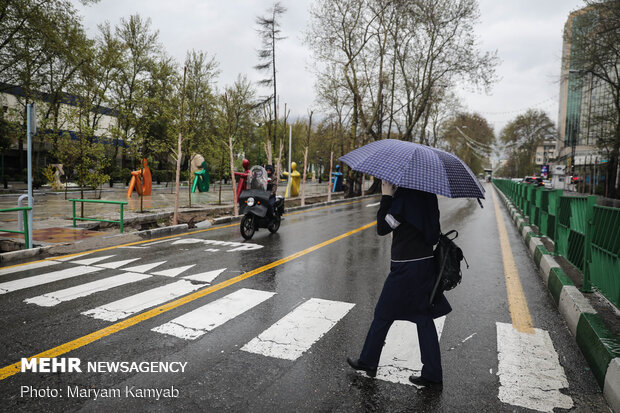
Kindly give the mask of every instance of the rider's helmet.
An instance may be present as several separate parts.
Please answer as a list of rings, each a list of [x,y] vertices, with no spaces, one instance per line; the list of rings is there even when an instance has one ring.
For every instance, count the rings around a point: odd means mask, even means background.
[[[243,167],[246,172],[249,168],[250,163],[249,160],[245,159],[243,159],[242,164]]]

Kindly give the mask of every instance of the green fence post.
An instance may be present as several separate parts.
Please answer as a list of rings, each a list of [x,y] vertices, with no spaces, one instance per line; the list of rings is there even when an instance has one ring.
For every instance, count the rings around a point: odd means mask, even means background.
[[[29,233],[29,227],[28,223],[27,210],[22,210],[23,215],[24,235],[25,245],[25,249],[28,249],[30,244]]]
[[[73,226],[75,229],[76,225],[76,204],[74,200],[72,200],[72,202],[73,208],[72,206],[73,212]]]
[[[588,196],[587,199],[585,232],[584,251],[584,266],[583,283],[581,291],[584,292],[592,292],[590,274],[591,246],[593,230],[594,205],[596,205],[596,196]]]
[[[554,212],[555,216],[554,223],[553,235],[554,247],[554,255],[560,255],[558,248],[558,243],[559,239],[558,228],[560,219],[561,207],[561,198],[563,194],[563,190],[562,193],[556,193],[555,198],[555,203]]]
[[[124,206],[121,202],[120,207],[120,233],[123,233],[124,225],[123,210],[123,206]]]

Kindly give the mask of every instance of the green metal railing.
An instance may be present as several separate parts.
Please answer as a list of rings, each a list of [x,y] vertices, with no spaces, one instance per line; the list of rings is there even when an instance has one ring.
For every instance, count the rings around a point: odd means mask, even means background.
[[[613,208],[596,205],[592,207],[592,226],[593,228],[591,240],[591,254],[587,269],[592,282],[607,298],[617,306],[620,302],[620,208]]]
[[[15,207],[17,208],[0,209],[0,213],[5,212],[9,212],[22,211],[23,215],[23,231],[16,230],[0,229],[0,232],[16,233],[24,235],[25,244],[24,245],[24,249],[28,249],[30,243],[29,237],[28,216],[27,212],[33,208],[31,207]]]
[[[551,190],[511,181],[497,179],[492,182],[521,210],[524,216],[529,216],[530,223],[537,226],[540,234],[547,236],[555,242],[554,254],[563,256],[583,274],[583,291],[590,292],[593,285],[616,306],[620,308],[620,208],[613,208],[596,205],[596,196],[564,196],[562,190]]]
[[[117,201],[97,200],[75,199],[68,199],[72,202],[73,210],[73,227],[76,227],[76,220],[89,221],[93,221],[113,223],[120,223],[120,233],[123,233],[124,227],[124,222],[123,207],[129,202],[123,201]],[[94,218],[85,218],[76,216],[76,202],[88,203],[92,203],[115,204],[120,205],[120,220],[110,220]]]

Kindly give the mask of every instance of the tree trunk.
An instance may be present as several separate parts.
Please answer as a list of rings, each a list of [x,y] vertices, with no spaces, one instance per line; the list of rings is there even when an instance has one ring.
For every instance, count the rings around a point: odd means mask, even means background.
[[[173,225],[178,225],[178,219],[179,197],[180,176],[181,166],[181,160],[182,150],[181,152],[182,144],[182,135],[180,132],[178,136],[177,157],[176,167],[175,192],[175,199],[173,219]]]
[[[303,174],[302,179],[302,185],[301,202],[301,206],[305,206],[305,195],[306,177],[307,165],[308,147],[306,146],[304,154]]]
[[[232,136],[229,136],[229,148],[230,166],[232,186],[233,196],[233,215],[236,216],[239,214],[237,201],[236,196],[237,188],[235,176],[234,172],[234,168],[233,147]]]
[[[327,200],[328,202],[331,201],[332,185],[332,178],[333,158],[333,150],[330,155],[330,166],[328,180],[329,180],[328,191],[328,195]]]

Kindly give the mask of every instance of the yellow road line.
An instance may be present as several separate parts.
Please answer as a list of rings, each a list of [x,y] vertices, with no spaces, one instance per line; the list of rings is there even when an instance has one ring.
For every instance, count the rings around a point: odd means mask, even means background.
[[[520,332],[534,334],[533,323],[527,304],[526,299],[515,263],[503,217],[494,189],[492,189],[492,194],[496,217],[500,241],[506,285],[509,307],[512,320],[512,325]]]
[[[289,256],[265,265],[207,288],[202,289],[173,301],[104,328],[79,338],[63,344],[28,358],[28,360],[35,358],[50,358],[57,357],[132,326],[200,298],[254,276],[268,270],[293,260],[376,225],[375,221],[303,250]],[[21,371],[21,361],[0,369],[0,380],[5,379]]]
[[[189,232],[145,240],[137,241],[129,243],[113,246],[71,254],[60,256],[50,257],[40,260],[0,267],[2,269],[6,269],[51,260],[56,260],[70,258],[92,253],[110,250],[123,247],[131,246],[158,241],[181,236],[185,236],[210,231],[232,227],[239,225],[237,222],[233,224],[223,225]],[[305,210],[283,215],[286,216],[315,211],[338,206],[354,204],[360,202],[364,200],[358,200],[351,202],[338,204]]]

